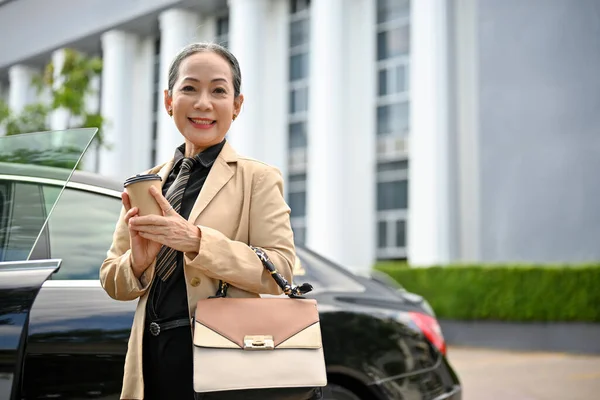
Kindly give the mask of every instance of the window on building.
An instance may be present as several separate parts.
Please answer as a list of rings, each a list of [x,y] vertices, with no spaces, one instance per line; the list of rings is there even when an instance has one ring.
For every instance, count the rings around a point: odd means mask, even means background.
[[[228,48],[229,32],[229,15],[225,15],[217,17],[216,24],[216,35],[215,42],[223,46],[224,47]]]
[[[377,256],[381,259],[401,259],[406,257],[406,233],[409,183],[408,178],[408,144],[410,127],[409,76],[410,35],[410,0],[377,0],[377,31],[376,35],[377,51],[376,59],[377,65],[377,104],[376,108],[377,162],[376,204],[377,208]]]
[[[309,88],[309,47],[310,27],[309,0],[291,0],[290,8],[291,12],[290,20],[289,53],[289,100],[288,123],[289,162],[288,191],[288,203],[291,209],[291,222],[296,242],[300,244],[305,243],[306,231],[306,159],[308,138],[307,133],[307,120]]]
[[[308,11],[309,9],[310,4],[310,0],[291,0],[290,2],[292,15],[296,14],[303,11]]]
[[[408,181],[408,160],[379,163],[377,169],[377,183],[376,187],[377,205],[377,232],[378,236],[377,241],[378,245],[377,250],[378,256],[385,259],[406,257],[406,232],[409,182]]]

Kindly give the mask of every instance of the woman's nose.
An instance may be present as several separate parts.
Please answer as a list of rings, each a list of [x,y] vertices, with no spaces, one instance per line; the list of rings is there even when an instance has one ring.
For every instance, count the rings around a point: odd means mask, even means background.
[[[199,93],[194,104],[194,108],[198,109],[199,110],[203,110],[210,109],[212,106],[209,97],[206,93]]]

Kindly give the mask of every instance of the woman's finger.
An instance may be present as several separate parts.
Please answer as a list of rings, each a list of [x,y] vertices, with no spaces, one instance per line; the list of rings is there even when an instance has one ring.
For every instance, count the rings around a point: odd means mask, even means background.
[[[157,243],[159,243],[163,245],[167,245],[167,244],[165,240],[165,236],[163,235],[156,234],[145,232],[141,231],[143,232],[138,232],[138,233],[142,238],[153,241]]]
[[[131,204],[130,199],[128,193],[127,194],[124,190],[121,195],[123,205],[124,205],[126,211],[129,211],[131,208]]]
[[[147,226],[158,226],[163,227],[169,224],[169,221],[165,217],[152,215],[147,215],[145,216],[138,216],[132,220],[132,225],[137,228],[141,228]]]
[[[154,197],[162,210],[165,216],[171,215],[173,211],[173,208],[169,202],[162,194],[159,190],[154,187],[151,187],[150,190],[151,195]]]
[[[163,226],[151,225],[139,225],[135,223],[136,218],[132,222],[131,226],[137,231],[141,233],[161,234],[164,235],[165,233],[165,229]]]
[[[124,218],[125,222],[129,224],[132,217],[136,216],[138,213],[138,209],[137,207],[133,207],[128,210]]]

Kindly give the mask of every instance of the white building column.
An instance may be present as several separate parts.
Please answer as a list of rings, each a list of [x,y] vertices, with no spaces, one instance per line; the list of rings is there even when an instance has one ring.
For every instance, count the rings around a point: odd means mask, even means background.
[[[102,35],[103,60],[102,83],[101,112],[106,120],[104,131],[105,143],[111,148],[103,148],[100,154],[99,173],[119,179],[124,179],[138,172],[131,164],[131,159],[138,148],[139,143],[132,141],[132,133],[138,129],[137,121],[134,120],[134,109],[133,98],[138,99],[134,94],[134,82],[139,78],[134,75],[134,67],[136,60],[137,40],[134,35],[121,31],[113,30]]]
[[[366,15],[374,17],[372,4],[368,0],[355,2],[349,7],[344,0],[316,0],[311,3],[310,81],[309,102],[307,181],[307,246],[353,271],[363,273],[371,269],[374,256],[374,195],[375,187],[374,180],[375,138],[373,130],[374,122],[373,74],[366,57],[374,58],[374,49],[369,38],[373,33],[373,25],[367,21]],[[358,27],[350,26],[344,19],[357,23]]]
[[[444,0],[430,0],[411,2],[411,111],[410,115],[411,125],[410,149],[408,229],[408,259],[413,266],[427,266],[446,263],[450,261],[450,223],[450,150],[449,103],[448,99],[449,81],[448,44],[448,2]]]
[[[253,104],[261,105],[261,115],[256,127],[259,141],[256,151],[257,158],[278,168],[284,177],[288,177],[288,154],[289,72],[289,28],[290,24],[289,19],[289,1],[277,1],[272,1],[267,11],[267,18],[264,22],[267,40],[260,39],[265,50],[262,66],[262,76],[258,75],[254,77],[242,70],[243,82],[253,80],[261,86],[258,97],[254,94],[252,98],[247,97],[249,109],[243,110],[242,114],[254,111]],[[287,186],[283,189],[287,194]],[[256,81],[259,76],[262,81]]]
[[[157,164],[166,161],[172,157],[177,146],[181,145],[185,141],[172,120],[164,109],[164,90],[168,88],[168,71],[170,64],[177,53],[188,44],[200,40],[199,35],[199,15],[183,9],[171,9],[160,14],[159,19],[160,32],[161,36],[160,45],[160,67],[159,71],[160,77],[160,84],[159,88],[157,134],[156,152]]]
[[[229,0],[229,17],[230,21],[229,42],[230,49],[239,61],[242,74],[242,93],[246,96],[239,118],[233,123],[227,138],[239,153],[246,156],[261,159],[264,154],[261,150],[261,146],[265,145],[264,136],[271,128],[269,119],[264,119],[263,106],[263,98],[271,94],[265,90],[264,70],[269,63],[265,46],[268,41],[265,40],[267,31],[265,26],[268,22],[267,0]],[[280,57],[285,57],[283,53]]]
[[[344,169],[347,165],[358,160],[347,159],[344,149],[343,121],[344,115],[344,72],[345,67],[343,47],[343,0],[316,0],[311,3],[310,31],[309,100],[308,140],[307,147],[307,201],[306,220],[307,226],[306,241],[307,247],[339,263],[347,261],[344,253],[346,249],[344,238],[347,237],[343,224],[344,219],[350,219],[354,213],[343,209],[345,205],[344,186]]]
[[[91,79],[90,84],[91,93],[87,94],[84,100],[85,108],[88,113],[101,113],[100,94],[100,87],[101,89],[100,77],[97,76]],[[99,172],[99,156],[100,148],[96,139],[91,144],[86,153],[82,162],[83,169],[90,172]],[[100,131],[99,134],[103,134]]]
[[[36,98],[36,91],[32,84],[32,79],[37,72],[35,69],[25,65],[15,65],[9,68],[9,94],[8,103],[12,112],[16,113],[20,113],[26,105],[33,103]]]
[[[7,102],[7,98],[8,86],[4,82],[0,81],[0,102]],[[4,125],[0,125],[0,137],[5,135],[5,130]]]
[[[54,89],[61,87],[64,83],[61,75],[61,71],[63,67],[66,55],[65,53],[65,49],[59,49],[52,52],[53,75],[53,85]],[[53,111],[50,116],[50,128],[53,130],[63,130],[68,128],[69,111],[63,108],[58,109]]]
[[[136,128],[132,135],[133,142],[136,143],[138,151],[136,151],[131,160],[132,167],[139,172],[146,170],[152,167],[153,130],[153,120],[154,73],[154,64],[155,42],[154,37],[145,38],[139,42],[134,68],[136,79],[134,83],[134,92],[137,100],[134,106],[132,117]],[[158,114],[165,114],[164,108],[161,101],[158,106]]]
[[[203,41],[214,42],[216,37],[217,29],[217,16],[213,15],[200,15],[199,20],[200,20],[198,30],[198,34],[199,40]]]
[[[8,87],[4,82],[0,81],[0,100],[3,101],[7,101],[7,97]]]
[[[349,2],[343,1],[347,19],[344,23],[345,50],[347,54],[346,65],[347,71],[344,77],[343,106],[341,119],[344,123],[341,142],[345,145],[342,148],[342,168],[344,190],[343,199],[343,231],[344,265],[358,273],[369,273],[376,260],[377,233],[376,228],[376,148],[377,138],[375,130],[376,124],[376,90],[377,84],[376,47],[373,39],[376,23],[376,2],[371,0],[356,0]]]

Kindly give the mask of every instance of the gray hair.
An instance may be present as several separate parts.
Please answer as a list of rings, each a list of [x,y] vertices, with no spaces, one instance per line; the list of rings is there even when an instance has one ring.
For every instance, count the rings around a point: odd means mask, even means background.
[[[217,54],[224,58],[230,65],[232,71],[234,92],[236,98],[241,94],[241,72],[239,64],[235,56],[227,49],[219,44],[207,42],[201,43],[192,43],[180,50],[173,60],[169,68],[168,79],[168,91],[171,96],[175,84],[179,76],[179,69],[182,62],[188,57],[194,54],[204,52],[212,52]]]

